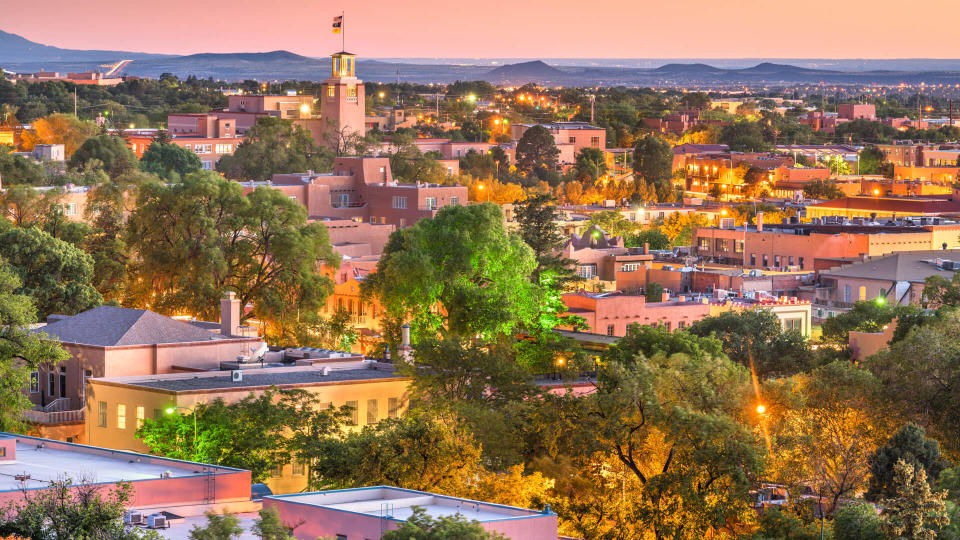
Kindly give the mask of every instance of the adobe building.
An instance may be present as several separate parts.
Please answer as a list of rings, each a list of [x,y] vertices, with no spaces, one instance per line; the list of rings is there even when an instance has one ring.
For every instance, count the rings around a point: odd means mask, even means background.
[[[0,433],[0,507],[21,502],[25,494],[49,489],[51,482],[68,478],[77,484],[81,479],[111,487],[118,482],[127,482],[133,487],[128,507],[141,510],[146,515],[163,511],[171,511],[179,515],[202,515],[205,510],[248,512],[256,509],[251,503],[251,476],[249,471],[220,466],[188,462],[148,455],[69,443],[14,434]]]
[[[381,537],[385,531],[398,529],[413,513],[414,507],[422,508],[432,518],[450,517],[459,514],[468,520],[478,522],[485,530],[502,535],[507,538],[529,540],[557,540],[557,515],[547,508],[539,511],[387,486],[368,487],[264,497],[263,502],[264,508],[275,508],[284,523],[299,523],[293,534],[299,540],[313,540],[317,538],[336,538],[340,540],[363,540]]]
[[[704,300],[693,301],[683,295],[672,301],[668,292],[663,292],[663,302],[647,302],[645,296],[628,294],[619,291],[607,293],[594,293],[580,291],[562,295],[562,299],[567,308],[567,315],[575,315],[585,318],[590,332],[620,337],[625,336],[627,328],[632,324],[663,326],[668,330],[683,329],[710,314],[710,307],[708,302]]]
[[[449,205],[467,204],[468,200],[468,190],[466,186],[452,185],[399,183],[393,179],[388,158],[364,157],[337,157],[334,162],[333,171],[329,173],[277,174],[268,182],[244,182],[245,192],[251,191],[260,185],[268,185],[295,199],[307,209],[308,215],[312,220],[349,220],[402,228],[409,226],[426,217],[433,217],[440,208]]]
[[[760,268],[799,271],[817,270],[814,261],[822,259],[860,258],[864,256],[877,256],[900,251],[921,251],[941,248],[945,242],[948,248],[960,247],[960,224],[934,218],[904,219],[881,223],[862,219],[848,220],[836,217],[814,219],[812,223],[798,223],[764,224],[762,213],[758,213],[756,226],[732,226],[732,219],[720,227],[696,228],[693,234],[693,253],[704,260],[748,268]]]
[[[892,218],[908,216],[927,216],[932,217],[948,215],[960,215],[960,201],[955,194],[948,196],[904,197],[882,196],[869,196],[847,197],[825,201],[805,207],[807,218],[821,218],[835,216],[846,218]]]
[[[338,139],[354,135],[362,137],[365,133],[365,92],[363,82],[356,77],[356,55],[343,51],[331,55],[331,76],[322,83],[319,99],[323,138],[317,140],[333,146]]]
[[[60,403],[60,410],[78,410],[84,407],[84,382],[91,377],[109,377],[168,373],[219,368],[221,362],[235,360],[239,356],[248,356],[264,344],[253,328],[240,325],[240,302],[230,292],[222,303],[221,323],[188,322],[174,319],[144,309],[133,309],[104,305],[73,316],[51,315],[46,324],[34,329],[59,342],[70,355],[69,359],[54,367],[45,367],[31,373],[28,396],[35,405],[48,408],[54,400]]]
[[[577,274],[584,279],[597,279],[616,283],[616,288],[623,289],[642,287],[646,284],[646,270],[653,258],[648,247],[640,248],[628,248],[624,246],[624,239],[619,236],[612,237],[598,225],[593,225],[584,232],[582,237],[574,232],[561,250],[560,256],[575,261],[577,266]]]
[[[88,444],[121,450],[148,451],[147,446],[134,435],[146,418],[157,419],[172,409],[176,413],[192,410],[196,405],[221,399],[228,404],[237,402],[251,395],[260,395],[269,390],[301,389],[317,396],[325,407],[352,407],[353,417],[347,422],[356,430],[384,419],[400,417],[406,408],[409,380],[394,373],[392,364],[382,364],[338,356],[289,367],[246,365],[231,371],[224,371],[90,378],[87,383],[85,425]],[[308,464],[293,462],[278,469],[266,483],[275,494],[301,491],[307,487]]]
[[[572,162],[572,158],[584,148],[593,148],[602,149],[606,148],[606,130],[601,127],[593,126],[585,122],[573,121],[575,122],[557,122],[538,124],[512,124],[510,128],[511,138],[518,141],[528,129],[537,125],[544,127],[552,134],[557,145],[571,145],[572,155],[560,162]]]

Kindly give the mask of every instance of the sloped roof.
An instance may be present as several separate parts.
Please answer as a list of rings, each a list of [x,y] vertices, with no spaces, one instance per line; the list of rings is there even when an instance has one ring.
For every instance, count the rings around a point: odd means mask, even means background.
[[[954,271],[937,268],[936,264],[931,262],[937,258],[960,261],[960,250],[928,250],[924,251],[911,251],[899,252],[846,265],[827,271],[821,272],[821,276],[919,282],[924,281],[928,276],[939,275],[949,279],[953,277]]]
[[[196,342],[224,339],[221,335],[199,328],[189,323],[176,320],[147,310],[126,308],[111,306],[102,306],[53,322],[36,330],[64,342],[107,347]]]

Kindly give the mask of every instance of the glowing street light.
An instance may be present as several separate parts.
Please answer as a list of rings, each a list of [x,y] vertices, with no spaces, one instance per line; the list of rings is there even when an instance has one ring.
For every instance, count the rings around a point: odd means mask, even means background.
[[[766,411],[766,407],[762,404],[758,404],[756,407],[756,412],[761,415],[765,414]]]
[[[382,99],[383,98],[385,97],[385,93],[381,91],[381,92],[378,93],[378,97]]]

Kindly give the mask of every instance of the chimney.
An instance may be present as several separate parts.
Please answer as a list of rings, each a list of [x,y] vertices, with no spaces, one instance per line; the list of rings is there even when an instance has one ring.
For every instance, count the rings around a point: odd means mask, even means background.
[[[755,220],[756,224],[756,227],[758,232],[762,232],[763,230],[763,212],[757,212]]]
[[[650,252],[650,246],[649,242],[644,242],[643,245],[643,249],[642,253],[647,256]]]
[[[403,361],[409,362],[412,361],[412,357],[413,349],[410,343],[410,327],[408,324],[404,324],[401,328],[401,343],[399,347],[399,358]]]
[[[220,316],[221,330],[221,334],[225,336],[233,336],[238,335],[240,323],[240,301],[236,298],[236,294],[231,291],[227,291],[221,301],[221,312]]]
[[[408,324],[404,324],[401,328],[401,332],[402,336],[401,345],[410,347],[410,327]]]

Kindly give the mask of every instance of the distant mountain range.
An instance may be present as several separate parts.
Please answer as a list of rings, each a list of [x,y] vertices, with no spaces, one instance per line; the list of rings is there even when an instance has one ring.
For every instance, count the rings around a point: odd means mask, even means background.
[[[491,62],[478,60],[474,63],[445,63],[437,59],[415,63],[397,60],[383,61],[360,59],[357,66],[358,76],[367,81],[391,82],[397,80],[420,83],[446,83],[458,80],[485,80],[489,82],[520,85],[531,82],[565,86],[664,85],[774,84],[821,83],[830,84],[869,83],[894,84],[903,83],[960,84],[960,60],[797,60],[808,67],[783,63],[763,62],[742,68],[742,60],[716,60],[720,67],[703,62],[672,62],[653,67],[633,67],[652,65],[653,61],[635,59],[629,67],[627,62],[583,60],[581,65],[572,65],[575,60],[565,59],[562,65],[551,65],[541,60],[524,61],[491,67]],[[15,34],[0,31],[0,67],[15,72],[53,71],[76,72],[96,70],[99,65],[126,59],[135,60],[124,69],[125,75],[155,77],[163,73],[229,80],[255,79],[260,80],[324,80],[330,73],[330,59],[312,58],[281,50],[261,53],[205,53],[181,56],[119,51],[62,49],[33,42]],[[902,69],[882,69],[895,65]]]

